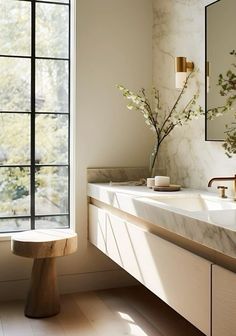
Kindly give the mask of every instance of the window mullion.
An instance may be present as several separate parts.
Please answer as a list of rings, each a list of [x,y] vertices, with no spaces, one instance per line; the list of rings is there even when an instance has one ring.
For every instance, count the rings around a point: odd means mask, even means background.
[[[34,0],[31,3],[31,176],[31,184],[30,188],[31,192],[31,229],[35,229],[35,112],[36,88],[36,49],[35,51],[36,45],[36,5]]]
[[[69,1],[69,64],[68,62],[69,66],[68,77],[69,75],[68,82],[68,129],[68,161],[69,165],[68,174],[68,208],[69,210],[68,221],[70,224],[71,212],[71,201],[70,197],[71,193],[71,171],[70,167],[71,157],[70,149],[71,135],[71,1]]]

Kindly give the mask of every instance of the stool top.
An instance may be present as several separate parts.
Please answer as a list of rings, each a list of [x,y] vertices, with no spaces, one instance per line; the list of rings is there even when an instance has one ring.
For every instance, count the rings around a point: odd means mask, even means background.
[[[26,231],[18,233],[12,235],[11,242],[11,251],[15,254],[23,257],[34,258],[34,259],[55,257],[64,256],[72,253],[77,250],[77,234],[69,229],[51,229],[45,230],[36,230]]]

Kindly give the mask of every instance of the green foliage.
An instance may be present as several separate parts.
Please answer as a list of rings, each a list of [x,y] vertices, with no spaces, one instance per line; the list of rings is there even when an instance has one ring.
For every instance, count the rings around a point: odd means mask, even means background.
[[[163,109],[160,99],[160,94],[159,89],[153,88],[152,96],[151,100],[147,97],[145,89],[142,88],[139,93],[135,93],[121,85],[116,86],[125,98],[129,101],[127,107],[130,111],[134,109],[142,113],[146,123],[155,134],[156,140],[156,144],[152,156],[152,160],[150,170],[151,176],[153,176],[158,152],[161,144],[165,139],[176,127],[184,125],[204,114],[203,109],[198,104],[198,93],[194,94],[192,98],[183,106],[182,101],[190,79],[193,74],[193,72],[188,75],[185,83],[176,100],[173,104],[171,108]]]
[[[29,169],[25,168],[21,168],[17,167],[18,168],[0,168],[0,210],[1,216],[22,215],[29,213],[29,202],[28,198],[29,192]]]
[[[36,158],[38,163],[55,164],[66,164],[68,160],[67,142],[68,122],[66,116],[40,115],[36,119]],[[22,164],[30,164],[30,151],[29,145],[30,137],[30,120],[28,115],[14,114],[0,114],[0,164],[3,165],[9,164],[13,165]],[[0,213],[7,215],[14,214],[22,215],[29,212],[29,202],[28,198],[30,185],[29,182],[29,170],[25,168],[0,168]],[[36,192],[41,201],[45,194],[48,198],[48,206],[52,202],[58,209],[63,208],[67,198],[67,172],[63,171],[62,174],[57,168],[49,167],[44,167],[36,172]],[[16,209],[10,201],[17,201],[18,204]]]
[[[222,97],[226,97],[226,101],[224,105],[219,107],[213,108],[207,111],[207,116],[210,121],[216,117],[223,115],[226,112],[234,110],[234,115],[236,120],[236,111],[235,107],[236,99],[236,75],[233,70],[229,69],[225,75],[220,74],[218,78],[218,85],[220,89],[220,94]],[[225,150],[226,155],[230,158],[236,153],[236,124],[232,122],[232,125],[226,125],[226,138],[223,144],[223,147]],[[234,49],[230,54],[236,58],[236,52]],[[236,63],[232,63],[232,68],[236,68]]]
[[[227,127],[226,135],[227,135],[225,142],[223,143],[223,147],[225,150],[226,155],[230,158],[234,155],[236,154],[236,125],[234,122],[230,128],[229,128],[228,124],[226,127]]]
[[[0,89],[0,165],[30,165],[30,123],[31,101],[30,93],[31,73],[31,59],[9,57],[0,57],[1,74]],[[0,1],[0,54],[7,55],[13,55],[30,56],[31,50],[31,2],[7,0],[8,1]],[[68,32],[69,26],[68,13],[68,6],[41,3],[37,3],[36,32],[36,56],[60,57],[64,58],[68,57]],[[36,112],[68,112],[68,63],[63,61],[42,61],[36,60]],[[43,164],[68,164],[68,116],[46,115],[41,114],[36,116],[36,163]],[[36,179],[35,183],[36,189],[36,208],[40,214],[68,212],[68,175],[67,168],[49,167],[43,167],[36,170]],[[0,167],[0,216],[30,215],[30,168],[8,168]],[[13,112],[23,112],[21,115]],[[4,113],[6,111],[13,113]]]

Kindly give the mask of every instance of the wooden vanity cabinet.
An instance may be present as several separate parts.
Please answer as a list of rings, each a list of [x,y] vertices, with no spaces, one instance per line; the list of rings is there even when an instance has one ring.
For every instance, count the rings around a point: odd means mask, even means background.
[[[236,336],[236,274],[230,271],[216,265],[213,265],[212,268],[212,336]]]
[[[89,240],[93,244],[149,289],[170,306],[194,325],[206,335],[210,336],[210,324],[211,304],[210,300],[211,292],[211,263],[208,261],[149,232],[143,228],[124,219],[114,215],[108,211],[89,204]]]

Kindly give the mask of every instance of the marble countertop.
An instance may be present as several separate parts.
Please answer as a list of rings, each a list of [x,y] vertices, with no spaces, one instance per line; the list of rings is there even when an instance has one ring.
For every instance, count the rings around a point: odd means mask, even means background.
[[[215,199],[219,197],[215,194],[200,190],[188,189],[183,189],[177,193],[169,192],[156,192],[144,186],[123,186],[115,185],[113,186],[108,183],[88,183],[88,196],[149,222],[153,224],[166,229],[172,232],[231,257],[236,258],[236,209],[203,211],[188,211],[171,206],[158,201],[158,198],[169,196],[188,197],[199,195],[209,196]],[[227,203],[231,200],[225,200]]]

